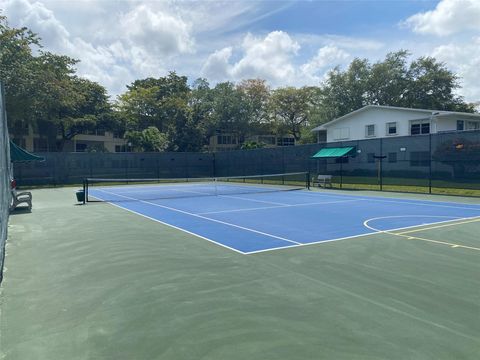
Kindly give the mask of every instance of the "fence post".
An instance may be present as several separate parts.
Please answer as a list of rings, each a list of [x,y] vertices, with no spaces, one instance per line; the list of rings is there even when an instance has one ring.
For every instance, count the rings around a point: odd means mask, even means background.
[[[429,137],[429,175],[428,180],[429,178],[429,194],[432,194],[432,135],[430,132]]]
[[[340,161],[340,189],[344,188],[343,187],[343,161]]]
[[[213,173],[213,177],[216,177],[216,159],[215,152],[212,152],[212,163],[213,169],[212,167]]]
[[[379,162],[380,160],[379,167],[380,186],[380,191],[383,191],[383,141],[384,140],[380,139],[380,157]]]

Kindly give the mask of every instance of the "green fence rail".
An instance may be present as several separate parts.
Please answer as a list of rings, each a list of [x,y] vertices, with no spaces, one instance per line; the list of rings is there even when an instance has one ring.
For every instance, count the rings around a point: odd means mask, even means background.
[[[268,174],[310,171],[313,178],[319,174],[328,174],[333,176],[333,186],[339,188],[421,192],[428,193],[447,193],[480,196],[480,131],[463,131],[411,136],[282,147],[209,153],[39,153],[47,160],[43,163],[15,164],[15,175],[20,186],[80,184],[85,177],[121,178],[179,178]],[[322,159],[311,159],[313,154],[325,147],[348,147],[355,149],[352,155],[346,157]]]

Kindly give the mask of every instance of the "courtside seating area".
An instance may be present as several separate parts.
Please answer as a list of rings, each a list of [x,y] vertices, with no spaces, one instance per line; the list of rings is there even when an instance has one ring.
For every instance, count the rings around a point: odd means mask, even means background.
[[[10,207],[10,211],[12,211],[16,209],[20,204],[26,204],[28,211],[31,211],[32,207],[32,196],[31,192],[17,192],[16,187],[16,181],[12,179],[11,184],[11,193],[12,197]]]

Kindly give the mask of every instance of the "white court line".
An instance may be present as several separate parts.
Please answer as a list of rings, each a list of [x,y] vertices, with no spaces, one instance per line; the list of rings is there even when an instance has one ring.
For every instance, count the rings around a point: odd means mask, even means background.
[[[412,235],[405,235],[405,234],[413,231],[409,231],[398,233],[392,232],[401,229],[385,230],[376,229],[367,224],[373,220],[393,218],[403,216],[388,216],[386,217],[380,217],[369,219],[364,222],[364,226],[372,230],[376,230],[381,233],[403,237],[409,239],[413,239],[437,244],[446,245],[455,248],[459,247],[467,249],[472,250],[480,251],[480,248],[438,240],[424,238]],[[428,230],[434,228],[458,225],[478,220],[480,218],[477,216],[473,217],[465,218],[458,218],[451,220],[426,224],[417,225],[418,229],[414,231]],[[402,217],[428,217],[428,216],[416,215],[406,215]],[[428,227],[424,228],[424,226],[431,225],[435,225],[437,224],[444,224],[439,226]],[[439,217],[448,217],[446,216],[436,216]],[[430,216],[431,217],[437,217],[435,216]],[[467,221],[460,221],[465,220]]]
[[[162,224],[180,231],[184,232],[188,234],[193,235],[225,248],[232,250],[243,255],[244,255],[248,254],[244,252],[213,240],[198,234],[176,226],[162,221],[133,210],[126,208],[111,202],[107,202],[111,205],[143,217],[148,219]],[[91,196],[100,200],[103,200],[92,195]]]
[[[356,238],[359,238],[371,235],[375,235],[385,233],[392,235],[396,235],[388,233],[391,231],[410,229],[417,228],[423,226],[435,224],[441,224],[451,222],[455,222],[461,220],[466,220],[478,218],[477,216],[472,217],[462,218],[460,217],[449,220],[419,225],[415,225],[397,228],[386,230],[379,230],[372,228],[366,227],[374,231],[362,234],[354,235],[350,236],[331,239],[323,240],[316,241],[307,243],[302,243],[298,245],[290,245],[282,247],[271,248],[267,249],[253,251],[244,253],[248,255],[252,254],[263,253],[271,251],[276,251],[285,249],[301,247],[326,243],[345,240]],[[373,219],[369,219],[365,221],[367,222]]]
[[[463,204],[466,205],[478,206],[478,208],[474,208],[470,207],[462,206],[444,205],[438,204],[438,201],[428,200],[417,200],[413,199],[397,200],[390,200],[383,198],[372,197],[360,195],[356,196],[352,195],[344,195],[340,194],[336,195],[331,195],[315,192],[303,192],[299,191],[297,194],[318,196],[323,197],[327,196],[330,197],[356,198],[359,198],[364,200],[380,202],[394,203],[412,205],[439,207],[450,208],[471,210],[480,212],[480,204]],[[423,202],[429,202],[427,203],[421,203]]]
[[[263,200],[253,199],[243,197],[239,196],[227,195],[220,194],[219,196],[221,197],[237,199],[244,200],[252,202],[264,203],[269,204],[285,206],[289,204],[283,203],[275,202]],[[250,193],[253,194],[260,194],[258,193]]]
[[[210,218],[200,215],[192,213],[178,209],[142,200],[114,193],[102,190],[97,189],[97,191],[108,193],[112,195],[121,197],[147,204],[173,211],[185,214],[191,216],[218,223],[237,228],[269,237],[274,238],[295,244],[301,244],[301,243],[288,239],[256,230],[226,222]]]
[[[410,214],[408,215],[401,215],[387,216],[371,218],[364,221],[363,225],[367,228],[374,231],[379,232],[387,232],[407,229],[425,226],[436,224],[440,224],[462,220],[471,219],[475,218],[478,216],[472,217],[466,217],[446,216],[424,215],[414,215]],[[376,220],[394,218],[413,218],[411,217],[436,218],[448,218],[451,220],[438,221],[430,223],[427,223],[405,227],[390,229],[383,230],[377,229],[367,224],[370,222]]]
[[[202,215],[215,214],[229,213],[236,212],[251,211],[268,209],[283,208],[297,207],[306,206],[319,205],[332,204],[352,202],[361,201],[365,201],[362,199],[358,199],[352,200],[346,200],[326,202],[302,203],[304,204],[287,204],[279,206],[271,206],[252,208],[238,209],[208,212],[198,213]]]

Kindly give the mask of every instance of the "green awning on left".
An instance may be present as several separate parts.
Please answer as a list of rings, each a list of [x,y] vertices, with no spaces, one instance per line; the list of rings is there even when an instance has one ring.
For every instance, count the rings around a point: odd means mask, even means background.
[[[43,161],[46,159],[45,158],[32,154],[18,146],[10,140],[10,158],[11,162],[20,162],[39,161]]]
[[[335,158],[345,156],[349,154],[354,148],[355,147],[341,147],[339,148],[324,148],[319,151],[314,155],[313,154],[312,158]]]

